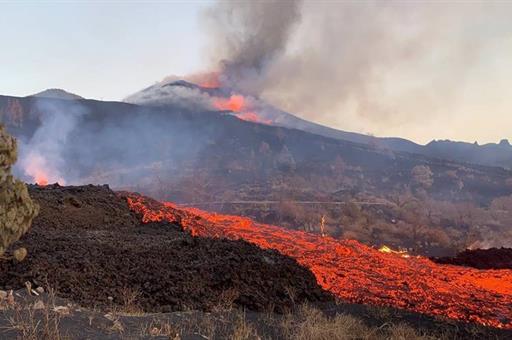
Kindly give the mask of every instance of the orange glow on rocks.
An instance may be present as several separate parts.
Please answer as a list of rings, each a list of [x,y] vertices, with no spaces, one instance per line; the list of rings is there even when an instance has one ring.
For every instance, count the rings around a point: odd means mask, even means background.
[[[255,113],[253,112],[244,112],[240,113],[237,113],[236,116],[237,117],[242,120],[258,123],[266,124],[268,125],[272,124],[272,121],[270,120],[263,119]]]
[[[40,176],[42,177],[36,177],[35,181],[37,185],[44,186],[46,186],[48,183],[48,179],[44,176]]]
[[[213,104],[216,109],[221,110],[227,110],[235,112],[242,112],[242,111],[245,107],[245,98],[241,95],[232,95],[228,98],[216,98],[213,100]]]
[[[333,238],[256,223],[248,218],[210,213],[193,208],[183,208],[171,203],[162,203],[134,194],[126,194],[130,209],[142,215],[143,222],[160,221],[178,222],[194,236],[242,239],[266,249],[275,249],[285,255],[295,258],[298,262],[312,271],[321,286],[346,301],[357,303],[392,306],[417,312],[502,328],[512,329],[512,270],[480,270],[472,268],[437,264],[424,257],[404,257],[392,252],[383,252],[352,240],[338,240]]]
[[[237,95],[232,95],[228,98],[220,98],[218,97],[213,99],[213,105],[216,109],[221,110],[226,110],[234,112],[236,117],[243,120],[257,123],[268,124],[268,125],[273,124],[271,120],[264,119],[259,116],[256,112],[249,110],[246,103],[246,99],[241,95],[235,94]]]

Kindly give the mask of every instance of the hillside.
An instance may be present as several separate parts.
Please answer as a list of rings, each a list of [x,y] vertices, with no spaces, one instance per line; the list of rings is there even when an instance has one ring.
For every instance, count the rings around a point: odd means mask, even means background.
[[[459,250],[477,241],[508,243],[511,237],[508,226],[512,216],[500,207],[509,204],[507,198],[512,192],[512,172],[504,169],[453,162],[325,137],[298,130],[244,121],[225,111],[204,111],[179,107],[147,107],[124,103],[87,100],[72,101],[30,97],[26,98],[0,97],[0,116],[9,131],[19,138],[21,146],[28,145],[33,151],[29,154],[20,153],[20,162],[15,171],[27,181],[34,182],[38,176],[50,183],[109,183],[116,188],[138,191],[159,198],[252,217],[262,222],[282,225],[291,228],[319,232],[321,217],[325,215],[325,232],[340,238],[354,238],[369,244],[383,243],[412,249],[423,254],[441,255]]]
[[[179,105],[208,107],[217,103],[236,98],[244,98],[244,107],[235,106],[230,108],[234,111],[242,110],[238,115],[244,118],[288,128],[297,129],[331,138],[369,145],[385,150],[400,151],[420,154],[432,158],[438,158],[452,161],[508,168],[512,169],[512,147],[506,139],[497,144],[491,143],[480,145],[473,143],[458,142],[446,140],[434,140],[424,146],[402,138],[390,137],[378,137],[335,129],[302,119],[292,114],[279,109],[257,98],[238,95],[230,88],[204,87],[182,80],[170,80],[155,84],[126,98],[127,102],[143,105],[160,106],[174,106]]]

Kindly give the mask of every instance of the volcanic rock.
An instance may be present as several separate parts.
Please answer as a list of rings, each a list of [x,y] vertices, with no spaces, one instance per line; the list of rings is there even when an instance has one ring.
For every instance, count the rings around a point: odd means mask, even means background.
[[[28,280],[36,286],[47,285],[55,289],[58,295],[90,307],[126,304],[127,296],[137,296],[136,302],[144,311],[153,312],[183,310],[213,310],[220,307],[239,306],[254,310],[268,310],[285,311],[296,303],[307,302],[328,301],[332,298],[319,287],[312,273],[292,259],[272,250],[264,250],[245,241],[194,237],[183,230],[179,224],[165,222],[142,225],[138,217],[129,210],[125,200],[105,186],[61,187],[57,185],[43,186],[30,186],[30,195],[41,205],[41,212],[30,230],[16,245],[25,247],[30,251],[24,262],[0,261],[0,280],[2,289],[20,289]],[[73,202],[80,202],[79,207]]]
[[[505,248],[478,249],[471,250],[467,249],[459,253],[454,257],[446,257],[432,258],[433,261],[438,263],[472,267],[480,269],[512,269],[512,248]]]

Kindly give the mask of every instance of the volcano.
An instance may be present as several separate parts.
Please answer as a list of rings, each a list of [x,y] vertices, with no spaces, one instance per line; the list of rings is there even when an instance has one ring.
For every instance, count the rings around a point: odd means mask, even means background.
[[[204,107],[221,109],[231,111],[240,118],[246,120],[300,130],[331,138],[369,145],[378,146],[379,148],[411,153],[453,161],[508,168],[512,168],[512,147],[507,140],[503,140],[498,143],[490,143],[482,145],[475,143],[458,142],[447,140],[434,140],[425,145],[421,145],[403,138],[391,137],[376,137],[365,134],[350,132],[332,128],[303,119],[267,103],[262,99],[251,96],[246,96],[229,87],[222,87],[219,81],[211,81],[211,75],[202,83],[196,84],[192,82],[175,77],[167,78],[162,81],[129,96],[124,101],[141,105],[154,105],[161,106],[183,104],[190,106],[201,102]],[[218,103],[228,103],[246,101],[247,108],[239,104],[234,106],[226,105],[214,105]]]
[[[213,87],[205,87],[178,81],[163,87],[196,96],[177,95],[175,104],[156,105],[98,101],[83,99],[69,100],[35,97],[0,97],[0,119],[20,143],[20,161],[14,169],[16,175],[28,182],[69,184],[108,183],[118,190],[136,191],[161,200],[186,204],[235,215],[245,215],[266,224],[275,224],[294,229],[303,228],[314,232],[324,214],[327,234],[338,238],[356,239],[370,245],[386,244],[392,247],[413,248],[416,253],[431,256],[448,256],[478,240],[479,235],[491,236],[505,247],[510,237],[509,222],[512,218],[507,197],[512,194],[512,172],[506,169],[454,162],[337,139],[276,125],[276,121],[265,123],[250,121],[251,115],[260,113],[251,99]],[[44,182],[37,174],[44,174]],[[225,109],[214,107],[215,103]]]

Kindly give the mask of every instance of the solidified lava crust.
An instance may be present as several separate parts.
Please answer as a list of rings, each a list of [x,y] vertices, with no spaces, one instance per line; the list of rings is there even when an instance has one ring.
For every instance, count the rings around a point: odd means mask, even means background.
[[[21,263],[8,260],[0,261],[0,289],[20,289],[29,281],[35,286],[49,286],[55,289],[58,296],[70,299],[85,306],[107,306],[113,304],[123,305],[127,297],[133,296],[142,310],[149,312],[164,312],[182,310],[213,310],[233,305],[253,310],[266,310],[285,311],[297,303],[332,301],[332,296],[321,289],[312,273],[294,260],[274,250],[265,250],[242,240],[235,240],[194,237],[183,230],[179,223],[164,221],[146,224],[142,224],[139,217],[129,209],[126,200],[104,186],[61,187],[56,184],[44,187],[30,186],[30,194],[41,206],[41,213],[34,221],[31,229],[17,244],[28,249],[28,257]]]
[[[471,250],[469,249],[459,253],[453,257],[430,258],[435,262],[442,264],[448,264],[471,267],[481,269],[512,269],[512,248],[505,248],[476,249]]]

